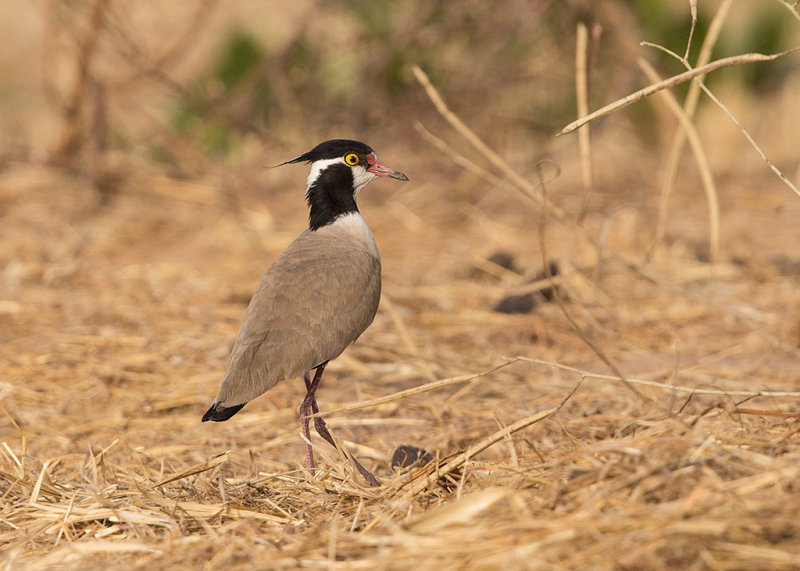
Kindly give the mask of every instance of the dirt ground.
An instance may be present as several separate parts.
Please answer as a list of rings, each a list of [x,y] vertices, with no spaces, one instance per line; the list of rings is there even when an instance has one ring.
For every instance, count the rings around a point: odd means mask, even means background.
[[[576,134],[525,141],[520,132],[476,131],[535,192],[526,196],[515,179],[459,135],[414,82],[419,116],[405,106],[381,128],[332,135],[360,137],[375,148],[382,162],[409,175],[410,183],[379,179],[359,195],[359,208],[373,230],[383,261],[383,298],[374,324],[327,370],[317,399],[332,431],[384,484],[370,489],[348,461],[316,436],[312,439],[321,468],[313,479],[306,470],[296,414],[305,390],[299,379],[278,385],[224,424],[199,422],[221,381],[244,310],[265,268],[307,224],[304,165],[264,169],[308,150],[322,139],[316,131],[247,142],[238,156],[218,161],[165,134],[181,170],[149,158],[140,148],[44,156],[33,142],[55,146],[70,129],[57,119],[4,114],[4,125],[25,125],[36,138],[5,138],[0,172],[0,562],[6,569],[103,568],[245,569],[258,568],[404,569],[409,568],[796,569],[800,554],[800,287],[800,196],[777,178],[727,116],[706,99],[694,121],[707,155],[719,205],[719,251],[714,254],[707,193],[692,148],[686,147],[671,198],[663,240],[654,242],[669,147],[679,127],[666,106],[653,99],[655,134],[643,135],[630,110],[618,111],[592,128],[593,187],[585,192]],[[733,78],[714,89],[789,181],[800,186],[797,137],[800,115],[797,55],[789,55],[795,67],[767,92],[748,93]],[[427,450],[434,460],[403,469],[390,467],[394,451],[403,444]],[[413,126],[417,119],[470,161],[466,169]],[[466,125],[481,124],[478,108],[453,103]],[[552,282],[543,268],[551,261],[558,270]],[[787,26],[800,27],[787,10]]]

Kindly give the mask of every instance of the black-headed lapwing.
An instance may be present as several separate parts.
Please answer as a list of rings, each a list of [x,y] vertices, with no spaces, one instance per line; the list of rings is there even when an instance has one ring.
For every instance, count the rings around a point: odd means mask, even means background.
[[[408,181],[407,176],[378,162],[375,152],[366,144],[350,140],[337,139],[323,142],[310,151],[282,164],[311,163],[305,194],[311,212],[309,227],[292,242],[265,273],[248,306],[219,391],[202,420],[225,421],[239,411],[245,404],[286,379],[302,375],[308,392],[300,407],[300,425],[305,438],[307,464],[313,476],[314,461],[309,432],[309,415],[319,411],[315,395],[326,364],[340,355],[372,322],[379,304],[381,285],[381,262],[373,235],[357,208],[356,197],[362,188],[379,176]],[[336,447],[322,417],[314,417],[315,428],[321,437]],[[354,457],[354,464],[371,486],[380,484]]]

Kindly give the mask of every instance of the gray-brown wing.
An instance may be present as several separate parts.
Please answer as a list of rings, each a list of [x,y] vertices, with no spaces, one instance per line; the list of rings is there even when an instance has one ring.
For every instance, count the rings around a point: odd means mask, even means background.
[[[284,379],[300,375],[314,367],[335,358],[363,332],[373,320],[380,297],[380,260],[361,244],[355,244],[339,236],[306,231],[297,238],[266,272],[248,307],[219,393],[214,401],[217,406],[228,407],[245,403],[268,390]]]

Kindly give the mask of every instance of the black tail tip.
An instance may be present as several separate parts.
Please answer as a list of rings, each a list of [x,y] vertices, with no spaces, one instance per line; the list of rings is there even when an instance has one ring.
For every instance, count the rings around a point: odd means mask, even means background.
[[[218,407],[214,403],[202,417],[202,422],[211,421],[219,422],[226,421],[243,408],[246,403],[229,407]]]

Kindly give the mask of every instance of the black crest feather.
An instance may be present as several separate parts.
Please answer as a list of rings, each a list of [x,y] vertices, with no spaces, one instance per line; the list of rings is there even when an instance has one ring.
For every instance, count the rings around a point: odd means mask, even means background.
[[[344,139],[333,139],[321,143],[309,151],[299,156],[278,165],[276,166],[304,162],[311,162],[324,159],[331,159],[341,157],[350,152],[358,154],[362,156],[374,152],[371,147],[359,141]]]

